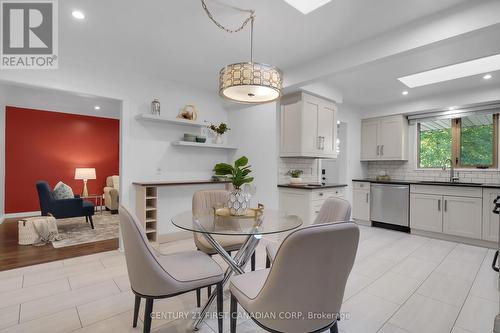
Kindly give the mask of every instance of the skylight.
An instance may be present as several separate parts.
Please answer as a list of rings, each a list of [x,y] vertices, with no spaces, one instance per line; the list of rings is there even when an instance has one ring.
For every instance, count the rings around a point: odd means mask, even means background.
[[[283,0],[287,3],[304,14],[307,14],[321,7],[330,2],[332,1],[330,0]]]
[[[500,70],[500,54],[490,56],[460,63],[435,69],[399,78],[398,79],[408,87],[413,88],[432,84],[456,79]]]

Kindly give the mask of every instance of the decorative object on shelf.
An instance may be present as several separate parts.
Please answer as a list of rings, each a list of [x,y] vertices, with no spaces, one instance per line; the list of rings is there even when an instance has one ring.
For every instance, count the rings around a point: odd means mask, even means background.
[[[290,182],[291,184],[295,184],[302,183],[302,178],[300,177],[303,173],[303,170],[293,169],[295,170],[290,170],[285,174],[289,176],[290,176]]]
[[[191,142],[196,142],[197,135],[188,133],[184,133],[184,141]]]
[[[238,103],[259,104],[275,101],[281,97],[282,79],[282,72],[277,68],[270,65],[259,63],[253,61],[253,29],[255,17],[255,10],[242,9],[227,5],[226,6],[237,11],[249,13],[249,17],[236,29],[229,29],[217,22],[206,6],[205,1],[201,0],[202,6],[209,18],[214,23],[221,29],[229,33],[235,33],[241,31],[250,22],[251,27],[250,32],[250,61],[230,64],[221,69],[219,75],[219,94],[223,97]]]
[[[201,143],[205,143],[206,141],[206,137],[202,136],[196,136],[196,142]]]
[[[216,126],[213,124],[208,125],[207,128],[211,130],[215,135],[213,142],[213,143],[218,144],[222,144],[223,142],[222,135],[223,135],[228,131],[231,129],[223,122]]]
[[[376,175],[376,180],[379,181],[389,181],[391,179],[389,175],[386,174],[388,173],[384,170],[381,170],[377,176]]]
[[[151,113],[156,116],[160,116],[160,102],[158,98],[155,98],[151,103]]]
[[[176,118],[189,120],[195,121],[197,119],[198,115],[196,109],[197,108],[193,105],[185,105]]]
[[[228,200],[227,205],[231,214],[231,215],[240,216],[246,215],[247,211],[250,207],[250,201],[251,195],[241,189],[242,185],[251,183],[255,178],[247,176],[252,172],[248,163],[248,157],[242,156],[234,162],[234,166],[226,163],[220,163],[216,164],[213,170],[216,176],[227,176],[233,185],[234,189],[230,194]]]
[[[87,181],[90,180],[95,180],[96,178],[96,172],[95,168],[76,168],[75,171],[75,180],[83,180],[84,184],[84,188],[83,189],[82,194],[83,198],[88,196]]]

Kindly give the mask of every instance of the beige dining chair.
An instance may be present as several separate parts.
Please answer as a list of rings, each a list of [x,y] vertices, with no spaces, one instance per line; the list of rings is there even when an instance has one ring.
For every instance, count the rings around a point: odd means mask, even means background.
[[[128,273],[132,291],[135,295],[135,300],[133,322],[133,327],[137,327],[138,314],[142,298],[146,298],[143,333],[149,333],[151,329],[151,315],[153,308],[153,303],[155,299],[167,298],[213,285],[217,285],[217,312],[219,313],[218,326],[219,333],[222,333],[223,291],[222,281],[224,277],[221,267],[206,254],[198,251],[189,251],[163,255],[152,248],[140,223],[124,206],[120,205],[119,210],[120,226],[123,238],[123,243]]]
[[[229,192],[225,190],[202,190],[194,193],[192,201],[192,212],[193,216],[209,214],[213,213],[214,206],[217,204],[225,204],[227,201],[229,196]],[[211,235],[230,255],[234,251],[238,251],[246,240],[247,236],[237,236],[215,235]],[[194,232],[193,235],[195,244],[198,250],[212,256],[217,254],[217,252],[201,233]],[[200,307],[201,303],[201,290],[196,290],[197,306]],[[251,270],[255,272],[255,253],[253,253],[251,257]],[[208,288],[208,295],[211,295],[211,285]]]
[[[322,205],[318,214],[313,223],[314,224],[326,223],[333,222],[346,222],[350,220],[351,212],[351,207],[350,203],[346,200],[341,198],[328,198]],[[277,253],[280,243],[278,242],[271,242],[266,245],[266,268],[269,268]]]
[[[359,230],[355,222],[316,224],[294,231],[286,237],[278,251],[272,268],[247,273],[232,277],[230,284],[231,299],[230,318],[230,333],[236,333],[238,303],[248,314],[259,314],[251,317],[260,327],[270,332],[302,333],[309,332],[321,332],[330,328],[330,332],[338,332],[337,321],[343,299],[346,283],[354,262],[359,240]]]

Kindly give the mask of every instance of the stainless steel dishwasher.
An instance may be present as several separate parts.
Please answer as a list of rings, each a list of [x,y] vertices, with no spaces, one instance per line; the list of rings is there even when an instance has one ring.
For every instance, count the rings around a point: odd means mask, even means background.
[[[397,184],[383,184],[371,183],[371,202],[370,209],[372,225],[382,227],[408,232],[410,231],[409,224],[409,185]]]

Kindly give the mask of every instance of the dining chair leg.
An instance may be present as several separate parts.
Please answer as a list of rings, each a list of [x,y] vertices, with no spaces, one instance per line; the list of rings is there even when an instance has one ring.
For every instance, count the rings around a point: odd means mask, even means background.
[[[224,315],[223,308],[223,284],[218,282],[217,287],[217,308],[218,328],[218,333],[223,333],[223,313]]]
[[[209,286],[207,288],[207,294],[209,298],[212,292],[212,288],[213,287]]]
[[[151,316],[153,307],[153,303],[154,299],[150,298],[147,298],[146,301],[145,311],[144,318],[144,324],[143,333],[150,333],[151,329],[151,324],[152,320]]]
[[[338,329],[337,322],[335,322],[335,323],[330,329],[330,333],[338,333]]]
[[[201,289],[196,289],[196,294],[197,306],[198,308],[201,307]]]
[[[140,307],[141,299],[141,297],[136,295],[135,298],[134,310],[133,321],[133,326],[134,328],[137,327],[138,316]]]
[[[94,229],[93,219],[92,216],[87,216],[89,217],[90,225],[91,223],[91,228]]]
[[[88,216],[85,216],[86,222],[86,223],[90,222],[88,220]]]
[[[236,333],[237,317],[237,306],[238,306],[236,298],[231,294],[230,309],[230,333]]]
[[[255,252],[254,252],[251,257],[251,271],[255,271],[256,267],[256,256]]]
[[[266,255],[266,268],[270,268],[271,266],[271,261],[269,257],[269,256]]]

